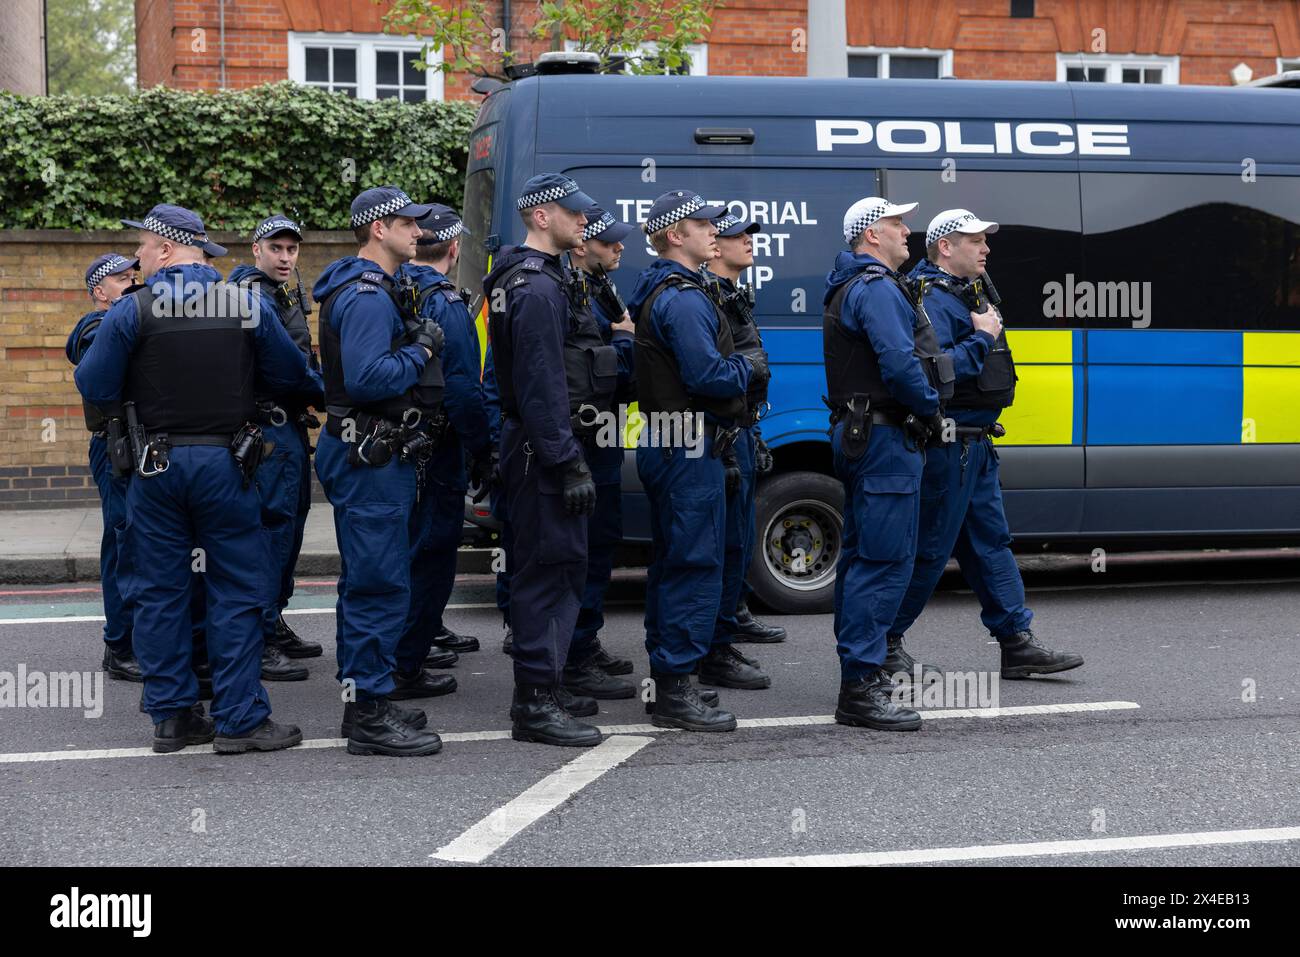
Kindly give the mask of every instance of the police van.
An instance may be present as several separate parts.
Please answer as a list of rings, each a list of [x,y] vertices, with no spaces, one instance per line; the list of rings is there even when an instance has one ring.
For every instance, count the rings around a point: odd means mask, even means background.
[[[471,139],[463,215],[474,237],[460,263],[460,282],[477,290],[497,248],[523,240],[514,202],[525,179],[539,172],[564,172],[607,209],[628,222],[643,222],[652,199],[669,188],[688,188],[760,224],[751,271],[758,320],[772,361],[771,408],[760,424],[776,468],[757,488],[758,536],[748,582],[766,605],[791,613],[829,610],[841,540],[842,492],[831,465],[820,330],[825,277],[843,242],[840,220],[849,204],[869,194],[921,205],[909,218],[914,265],[931,215],[959,206],[1002,225],[990,241],[988,271],[998,290],[1019,378],[1014,405],[1000,418],[1007,433],[998,443],[1006,511],[1016,540],[1092,546],[1115,542],[1295,541],[1300,538],[1300,96],[1290,89],[923,80],[574,75],[562,66],[500,86],[483,101]],[[629,453],[624,468],[626,538],[648,540],[648,508]],[[653,254],[635,233],[613,278],[626,291]]]

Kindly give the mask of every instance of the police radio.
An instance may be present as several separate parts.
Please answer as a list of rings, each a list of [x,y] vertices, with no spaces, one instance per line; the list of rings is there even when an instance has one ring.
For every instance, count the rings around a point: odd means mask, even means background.
[[[305,292],[300,273],[296,265],[294,270],[295,274],[298,302],[298,304],[303,313],[304,317],[312,315],[312,306]]]
[[[618,322],[622,320],[622,316],[628,312],[626,305],[622,299],[605,269],[598,265],[593,268],[592,276],[597,288],[597,296],[603,300],[607,309],[613,317],[612,322]]]

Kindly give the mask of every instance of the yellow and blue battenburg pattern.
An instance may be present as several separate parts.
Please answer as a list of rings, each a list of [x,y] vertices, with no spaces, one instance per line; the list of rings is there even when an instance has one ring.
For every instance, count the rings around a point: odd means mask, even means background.
[[[1300,443],[1300,332],[1117,330],[1007,330],[1019,377],[1015,404],[999,418],[1008,431],[1000,445],[1222,445]]]

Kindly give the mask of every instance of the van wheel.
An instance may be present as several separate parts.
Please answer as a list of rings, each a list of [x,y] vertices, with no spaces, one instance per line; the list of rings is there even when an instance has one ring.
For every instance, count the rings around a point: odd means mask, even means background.
[[[791,472],[777,475],[759,485],[756,498],[756,538],[748,576],[750,586],[761,601],[778,613],[795,614],[827,613],[832,611],[836,566],[841,551],[843,531],[843,486],[835,478],[815,472]]]

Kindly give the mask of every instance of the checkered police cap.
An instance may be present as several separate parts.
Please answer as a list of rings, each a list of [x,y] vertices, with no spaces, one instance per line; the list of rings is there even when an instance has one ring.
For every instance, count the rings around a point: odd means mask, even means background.
[[[568,179],[566,182],[547,186],[539,190],[521,195],[517,202],[517,208],[521,210],[558,201],[579,191],[577,183]]]
[[[903,204],[893,204],[880,197],[867,197],[856,202],[846,211],[843,222],[843,232],[846,243],[852,245],[862,232],[881,219],[893,216],[902,216],[916,208],[917,203]]]
[[[446,242],[462,234],[465,230],[462,222],[458,221],[448,226],[440,229],[432,229],[434,236],[438,242]]]
[[[383,191],[389,194],[374,204],[353,212],[350,219],[351,228],[355,229],[388,216],[397,214],[400,210],[417,205],[403,192],[395,189]]]
[[[612,226],[617,222],[613,215],[607,211],[603,211],[598,218],[588,223],[583,232],[583,240],[586,241],[594,238]]]
[[[259,242],[264,238],[282,232],[291,232],[301,239],[302,231],[298,224],[286,218],[280,217],[271,217],[259,224],[254,231],[253,242]]]
[[[727,213],[725,206],[710,206],[697,194],[680,190],[664,193],[654,201],[643,228],[647,235],[652,234],[667,228],[684,219],[715,219]]]
[[[925,241],[927,247],[931,246],[940,239],[954,232],[960,232],[965,234],[990,233],[996,232],[1000,226],[995,222],[988,222],[980,220],[967,209],[953,209],[943,211],[933,218],[927,229]]]
[[[205,235],[167,224],[153,216],[146,216],[142,222],[144,228],[174,242],[186,245],[201,247],[207,240]]]
[[[108,276],[117,274],[138,265],[138,260],[133,260],[114,253],[99,257],[91,267],[86,276],[86,284],[88,292],[93,293],[94,288],[104,281]]]

